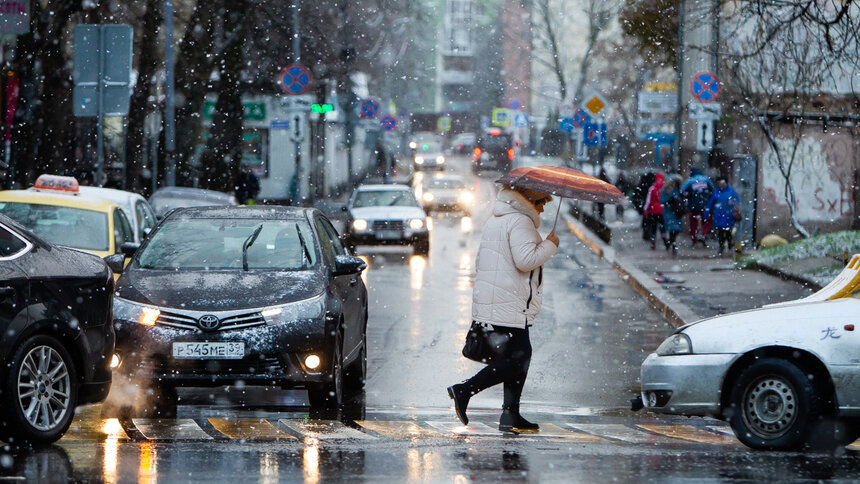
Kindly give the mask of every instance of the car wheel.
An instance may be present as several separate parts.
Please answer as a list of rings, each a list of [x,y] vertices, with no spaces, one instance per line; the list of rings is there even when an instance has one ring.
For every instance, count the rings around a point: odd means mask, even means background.
[[[319,409],[330,409],[339,407],[343,401],[343,390],[344,380],[343,375],[342,338],[341,331],[337,330],[332,355],[332,367],[329,381],[320,388],[312,389],[308,390],[308,397],[311,407]]]
[[[429,236],[425,237],[416,239],[413,243],[413,254],[421,256],[429,256],[430,246]]]
[[[358,357],[347,369],[345,374],[344,383],[345,388],[353,391],[362,389],[365,385],[367,370],[367,354],[366,335],[362,335],[362,347]]]
[[[750,448],[773,450],[788,450],[800,448],[805,442],[809,432],[810,422],[818,415],[817,400],[814,387],[805,373],[793,364],[779,358],[764,358],[753,363],[740,374],[733,386],[730,403],[729,422],[739,440]]]
[[[2,390],[2,414],[0,414],[0,436],[5,440],[43,444],[54,442],[60,438],[68,429],[74,416],[79,384],[71,355],[57,339],[46,335],[36,335],[25,341],[14,353]]]

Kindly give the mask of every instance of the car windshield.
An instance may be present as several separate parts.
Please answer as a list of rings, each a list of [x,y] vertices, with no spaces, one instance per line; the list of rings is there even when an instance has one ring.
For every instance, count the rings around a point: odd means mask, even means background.
[[[418,151],[425,153],[437,153],[442,151],[441,144],[437,141],[425,141],[418,144]]]
[[[504,150],[510,148],[511,144],[510,137],[503,135],[487,135],[482,139],[481,144],[484,150],[492,149],[497,150],[503,149]]]
[[[248,241],[247,260],[249,270],[302,270],[315,266],[317,261],[317,253],[312,230],[306,222],[298,221],[247,219],[175,219],[166,221],[151,237],[149,241],[139,254],[137,262],[140,267],[148,269],[201,270],[223,270],[228,269],[243,270],[243,245]],[[262,225],[256,240],[252,237],[255,230]]]
[[[372,207],[377,206],[403,206],[418,207],[419,205],[411,191],[405,190],[370,190],[366,191],[358,191],[352,208]]]
[[[465,185],[464,181],[460,180],[452,179],[431,179],[428,184],[428,189],[464,189]]]
[[[104,251],[109,250],[108,214],[104,212],[77,208],[40,204],[16,202],[0,202],[0,212],[8,216],[51,243],[85,250]]]

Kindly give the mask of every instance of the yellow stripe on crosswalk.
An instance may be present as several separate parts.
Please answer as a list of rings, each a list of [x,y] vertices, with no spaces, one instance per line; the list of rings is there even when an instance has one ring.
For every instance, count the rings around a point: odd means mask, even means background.
[[[348,427],[339,421],[333,420],[284,419],[280,419],[279,422],[296,432],[304,436],[325,441],[330,440],[353,439],[372,440],[377,438],[355,429]]]
[[[255,440],[267,440],[294,439],[297,438],[280,430],[264,418],[209,418],[208,422],[219,432],[232,439]]]
[[[72,440],[104,440],[108,439],[125,440],[129,438],[119,421],[115,418],[106,419],[88,418],[78,418],[73,421],[63,439]]]
[[[735,438],[701,429],[697,427],[689,425],[665,425],[643,424],[636,424],[637,427],[662,435],[684,440],[702,443],[722,445],[740,445],[740,442]]]
[[[583,432],[579,432],[565,429],[552,423],[541,422],[539,431],[535,433],[522,433],[523,436],[544,438],[561,439],[582,442],[606,442],[606,440],[597,436],[591,435]]]
[[[214,439],[196,424],[193,419],[182,418],[178,419],[142,419],[134,418],[132,421],[137,429],[146,439],[159,441],[184,440],[211,440]]]
[[[360,420],[355,422],[364,428],[389,438],[401,440],[407,439],[412,440],[428,438],[440,438],[445,436],[437,431],[424,428],[411,421],[378,421]]]

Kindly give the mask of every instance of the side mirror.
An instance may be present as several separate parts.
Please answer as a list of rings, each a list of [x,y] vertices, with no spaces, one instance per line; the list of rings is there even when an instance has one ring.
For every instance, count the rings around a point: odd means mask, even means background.
[[[335,261],[335,268],[333,275],[337,276],[355,274],[362,272],[366,267],[366,263],[360,258],[352,256],[342,255],[337,255]]]
[[[125,242],[120,247],[120,253],[125,257],[132,257],[137,250],[141,244],[130,242]]]
[[[121,254],[114,254],[105,257],[103,259],[114,274],[121,274],[124,268],[125,255]]]

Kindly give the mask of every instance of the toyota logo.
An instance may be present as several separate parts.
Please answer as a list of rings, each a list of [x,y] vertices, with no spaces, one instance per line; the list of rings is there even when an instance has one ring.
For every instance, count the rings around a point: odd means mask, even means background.
[[[214,315],[209,314],[201,316],[198,320],[198,325],[202,330],[207,331],[215,331],[220,327],[221,323],[220,319]]]

